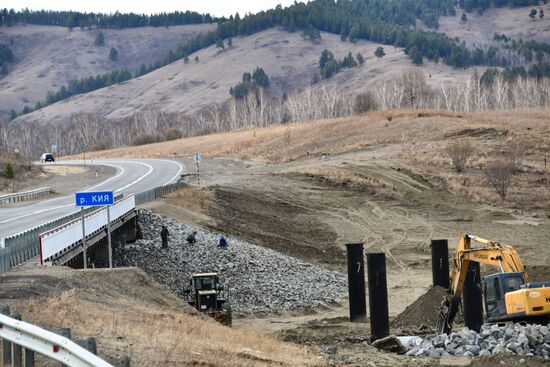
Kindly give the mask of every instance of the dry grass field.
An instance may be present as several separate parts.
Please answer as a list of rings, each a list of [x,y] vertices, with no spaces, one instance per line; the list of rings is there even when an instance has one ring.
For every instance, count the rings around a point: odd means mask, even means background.
[[[371,157],[384,160],[388,164],[400,165],[418,173],[438,178],[456,192],[465,194],[476,201],[494,203],[498,205],[528,211],[532,210],[546,216],[550,207],[550,193],[548,189],[550,169],[550,131],[546,110],[462,114],[442,113],[431,111],[378,111],[355,117],[267,127],[263,129],[246,129],[227,133],[215,134],[168,142],[135,147],[129,147],[92,153],[95,158],[120,157],[174,157],[187,158],[198,152],[207,157],[219,157],[228,155],[247,160],[276,163],[300,160],[305,161],[299,166],[307,166],[308,159],[319,155],[368,150]],[[514,176],[507,199],[501,203],[496,194],[487,184],[483,168],[486,163],[499,157],[512,145],[523,146],[522,171]],[[451,170],[451,160],[445,149],[453,141],[470,141],[475,149],[463,174]]]
[[[60,268],[42,268],[11,272],[3,276],[0,297],[2,303],[10,306],[13,311],[21,312],[23,319],[43,327],[52,329],[70,327],[74,338],[96,337],[98,345],[98,352],[101,357],[120,357],[126,355],[130,357],[132,366],[311,366],[323,364],[323,359],[314,355],[304,348],[279,341],[255,331],[232,330],[198,314],[192,308],[170,293],[168,289],[154,282],[138,269],[92,270],[75,270]],[[57,364],[39,361],[40,366],[53,366]]]

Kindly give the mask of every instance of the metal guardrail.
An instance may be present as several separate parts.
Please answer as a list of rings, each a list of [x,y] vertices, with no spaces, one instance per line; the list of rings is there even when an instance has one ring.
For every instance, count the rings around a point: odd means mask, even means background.
[[[22,321],[0,314],[0,337],[12,343],[25,349],[25,366],[34,366],[34,353],[26,353],[29,351],[35,352],[62,363],[67,366],[74,367],[113,367],[113,366],[75,343],[69,339],[26,322]],[[12,353],[12,366],[21,365],[22,352],[18,351],[18,362]],[[32,356],[32,362],[27,360],[28,356]]]
[[[7,203],[19,202],[32,199],[37,198],[43,195],[53,193],[55,192],[53,188],[49,187],[39,188],[40,189],[31,190],[23,192],[8,194],[0,196],[0,205]]]
[[[135,195],[135,202],[136,206],[147,202],[155,200],[167,194],[179,190],[189,185],[184,182],[178,182],[176,183],[167,185],[155,188]]]

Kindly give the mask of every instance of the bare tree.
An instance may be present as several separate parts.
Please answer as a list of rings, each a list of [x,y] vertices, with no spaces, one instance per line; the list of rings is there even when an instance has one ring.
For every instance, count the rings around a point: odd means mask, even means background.
[[[506,198],[509,187],[511,183],[514,170],[514,163],[509,160],[498,159],[494,161],[489,163],[488,162],[485,172],[489,183],[495,190],[502,200]]]
[[[512,143],[508,145],[507,154],[508,160],[512,163],[513,167],[513,174],[520,170],[523,163],[523,159],[525,155],[527,150],[527,146],[523,144],[519,143]]]
[[[429,90],[426,82],[426,78],[423,72],[419,70],[415,69],[411,69],[403,72],[400,77],[401,82],[403,87],[403,96],[404,102],[406,106],[414,109],[418,108],[422,101],[422,98],[425,97]]]
[[[462,172],[464,169],[468,159],[473,153],[473,146],[470,142],[466,141],[462,142],[458,141],[449,144],[446,149],[447,153],[450,157],[452,161],[452,167],[458,172]]]

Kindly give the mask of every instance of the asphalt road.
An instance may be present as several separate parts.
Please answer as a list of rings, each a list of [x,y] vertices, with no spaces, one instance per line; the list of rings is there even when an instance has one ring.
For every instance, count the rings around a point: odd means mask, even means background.
[[[157,159],[124,159],[122,160],[94,160],[93,164],[110,166],[116,168],[116,174],[102,182],[89,187],[83,187],[81,191],[114,191],[116,196],[121,193],[125,195],[142,192],[160,186],[176,182],[184,170],[184,166],[178,161]],[[64,196],[31,203],[27,205],[10,208],[8,207],[0,209],[0,239],[66,215],[78,210],[75,205],[75,195]],[[83,161],[61,161],[56,164],[82,165]],[[85,163],[90,164],[89,159]]]

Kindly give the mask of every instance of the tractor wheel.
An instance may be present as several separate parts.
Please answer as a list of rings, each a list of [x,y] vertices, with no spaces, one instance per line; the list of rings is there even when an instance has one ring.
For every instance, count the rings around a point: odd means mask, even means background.
[[[231,306],[227,304],[225,304],[222,309],[224,311],[223,312],[219,321],[220,321],[220,323],[229,327],[233,326],[232,325],[232,313]]]

